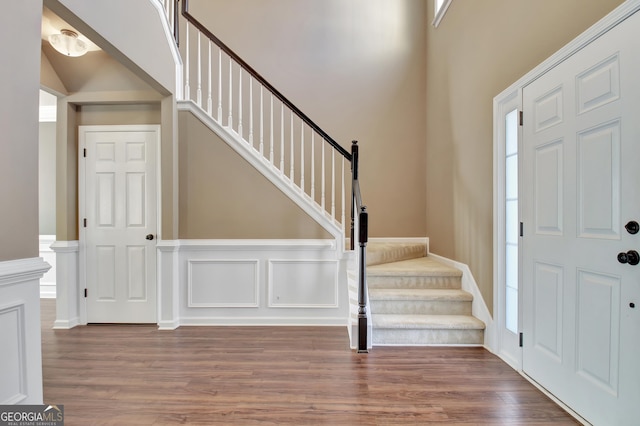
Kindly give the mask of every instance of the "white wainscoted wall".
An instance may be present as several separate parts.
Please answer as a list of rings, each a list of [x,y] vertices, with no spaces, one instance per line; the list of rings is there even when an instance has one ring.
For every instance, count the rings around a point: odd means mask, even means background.
[[[51,266],[51,269],[46,273],[44,275],[40,281],[40,298],[56,298],[56,255],[54,251],[51,247],[55,240],[55,235],[40,235],[39,240],[39,253],[41,258]]]
[[[161,329],[173,329],[181,325],[347,325],[349,312],[346,269],[347,265],[343,250],[336,246],[336,240],[179,240],[159,242],[159,308],[158,323]]]
[[[39,287],[39,279],[49,270],[49,265],[40,258],[32,258],[0,262],[0,339],[1,345],[0,356],[0,404],[39,404],[43,402]]]

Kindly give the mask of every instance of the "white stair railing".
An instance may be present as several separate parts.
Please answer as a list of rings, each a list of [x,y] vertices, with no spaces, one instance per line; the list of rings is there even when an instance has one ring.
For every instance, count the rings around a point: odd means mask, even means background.
[[[184,100],[193,102],[215,121],[239,139],[284,179],[290,185],[303,194],[305,199],[341,227],[344,236],[346,203],[350,198],[351,188],[345,187],[352,180],[344,176],[351,171],[344,163],[351,163],[351,154],[338,144],[255,71],[194,18],[188,14],[187,0],[183,0],[182,14],[186,19],[179,24],[184,27],[181,35],[180,48],[184,64]],[[325,149],[329,149],[330,161],[325,161]],[[254,142],[254,131],[257,127],[258,142]],[[217,111],[213,109],[213,101],[217,99]],[[166,4],[175,0],[164,0]],[[175,13],[175,7],[168,9]]]

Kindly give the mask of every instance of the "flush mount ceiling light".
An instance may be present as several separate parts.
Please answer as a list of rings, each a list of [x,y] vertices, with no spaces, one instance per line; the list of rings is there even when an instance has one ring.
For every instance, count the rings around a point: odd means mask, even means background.
[[[59,34],[53,34],[49,36],[49,42],[57,51],[66,56],[76,57],[84,55],[87,51],[88,47],[86,43],[78,38],[78,34],[74,31],[66,29],[62,29]]]

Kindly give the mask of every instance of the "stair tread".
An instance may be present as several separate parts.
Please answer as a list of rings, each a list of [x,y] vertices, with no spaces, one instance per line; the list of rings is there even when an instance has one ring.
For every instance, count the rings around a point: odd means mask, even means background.
[[[375,265],[367,267],[367,276],[439,276],[462,277],[462,271],[437,261],[430,257],[429,256]]]
[[[372,315],[372,324],[374,328],[421,329],[485,329],[485,324],[475,317],[468,315],[424,315],[380,314]]]
[[[437,300],[472,301],[473,297],[471,294],[463,290],[457,289],[419,289],[405,288],[395,289],[378,288],[369,290],[369,298],[373,300]]]

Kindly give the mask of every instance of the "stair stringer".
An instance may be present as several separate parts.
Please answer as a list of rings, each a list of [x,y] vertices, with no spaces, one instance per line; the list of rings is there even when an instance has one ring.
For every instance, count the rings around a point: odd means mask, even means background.
[[[495,352],[495,327],[493,318],[487,306],[476,282],[472,274],[468,265],[438,255],[433,253],[428,253],[428,256],[433,258],[446,265],[459,269],[462,273],[462,277],[461,281],[462,289],[472,294],[473,298],[472,305],[472,316],[480,320],[485,323],[484,338],[484,347],[491,352]]]
[[[324,212],[323,208],[302,190],[297,184],[293,182],[265,158],[253,147],[239,135],[228,127],[223,126],[210,116],[204,110],[191,100],[177,101],[177,110],[190,112],[215,133],[231,148],[266,178],[324,229],[338,241],[344,241],[345,236],[343,228],[328,213]],[[336,244],[341,254],[344,250],[342,244]]]

